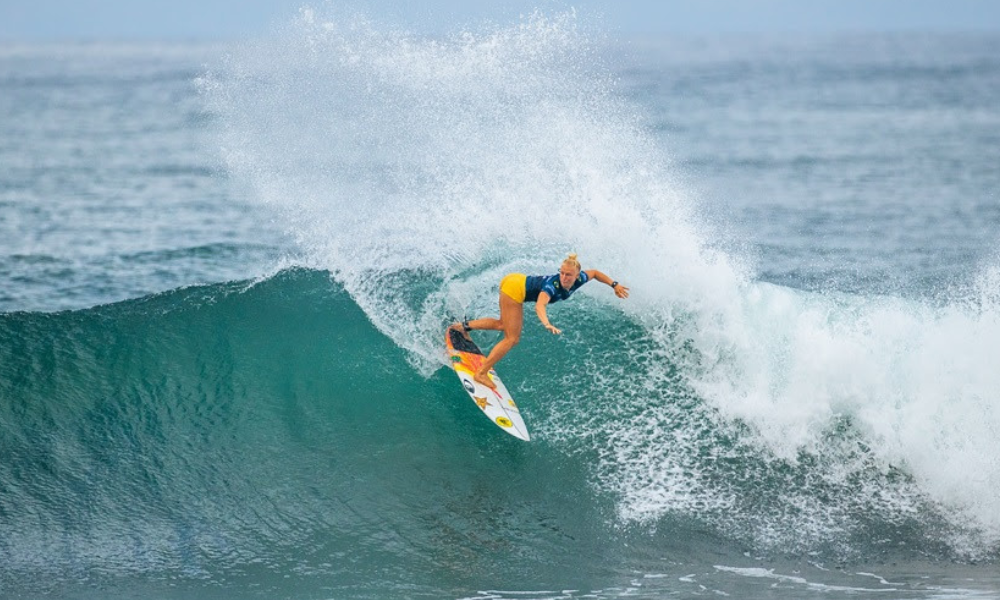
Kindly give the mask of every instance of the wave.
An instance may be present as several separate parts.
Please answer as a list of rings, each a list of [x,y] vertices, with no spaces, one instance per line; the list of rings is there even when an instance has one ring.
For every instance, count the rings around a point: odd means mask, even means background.
[[[791,329],[808,335],[813,354],[785,354],[783,385],[762,393],[763,374],[746,368],[770,356],[716,357],[743,366],[742,388],[720,376],[734,370],[712,365],[680,318],[669,326],[623,317],[591,294],[558,309],[567,334],[556,338],[529,323],[524,340],[500,367],[534,435],[530,445],[509,438],[480,416],[446,368],[423,374],[408,364],[411,354],[374,327],[366,313],[326,271],[291,269],[262,280],[193,287],[88,310],[0,315],[0,491],[1,550],[8,579],[39,572],[61,577],[76,573],[159,574],[177,572],[226,580],[252,564],[273,575],[293,564],[353,581],[351,555],[370,568],[388,561],[431,587],[444,572],[470,586],[498,569],[530,564],[539,554],[597,586],[610,565],[596,548],[610,547],[659,556],[710,546],[707,562],[721,552],[736,561],[745,547],[785,556],[806,552],[818,560],[888,560],[892,557],[997,560],[994,496],[994,414],[984,402],[989,373],[955,383],[933,368],[971,341],[953,312],[921,325],[935,344],[910,346],[913,365],[934,388],[905,383],[895,395],[869,383],[907,374],[908,362],[897,354],[886,368],[873,353],[832,353],[831,336],[878,334],[878,327],[926,317],[911,308],[869,313],[870,320],[843,321],[867,309],[765,285],[747,300],[777,339]],[[956,345],[937,336],[967,336]],[[437,565],[424,562],[448,547]],[[990,325],[970,319],[966,329]]]

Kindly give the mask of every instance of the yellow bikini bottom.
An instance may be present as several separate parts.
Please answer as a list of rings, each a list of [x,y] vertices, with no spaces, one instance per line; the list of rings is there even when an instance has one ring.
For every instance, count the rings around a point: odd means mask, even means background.
[[[524,303],[526,292],[526,275],[519,273],[512,273],[505,276],[500,283],[500,291],[512,299],[519,303]]]

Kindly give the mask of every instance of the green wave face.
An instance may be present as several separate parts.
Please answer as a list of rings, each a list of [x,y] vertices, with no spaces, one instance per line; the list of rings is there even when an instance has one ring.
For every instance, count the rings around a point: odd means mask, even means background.
[[[248,585],[278,585],[289,568],[304,569],[345,589],[378,590],[387,572],[401,574],[415,586],[475,586],[514,568],[531,570],[543,548],[555,549],[538,581],[572,567],[581,542],[594,549],[614,530],[612,502],[588,491],[586,464],[544,443],[527,450],[485,421],[446,369],[426,379],[408,365],[404,352],[379,332],[327,273],[291,270],[266,281],[191,288],[84,311],[49,314],[13,313],[0,317],[0,383],[3,463],[0,467],[0,523],[6,575],[23,587],[29,574],[52,573],[55,585],[69,573],[83,573],[95,580],[148,576],[187,579],[205,576]]]

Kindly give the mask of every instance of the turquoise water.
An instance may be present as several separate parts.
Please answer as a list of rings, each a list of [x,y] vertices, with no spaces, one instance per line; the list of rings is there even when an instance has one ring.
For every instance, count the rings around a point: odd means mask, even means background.
[[[1000,598],[1000,412],[996,410],[1000,329],[998,47],[997,36],[894,35],[620,40],[569,14],[537,15],[428,40],[373,23],[305,11],[269,38],[232,45],[99,43],[0,47],[0,164],[0,556],[3,597],[102,598],[468,598],[771,597]],[[530,444],[513,439],[482,418],[446,367],[440,343],[442,327],[456,317],[494,314],[498,278],[507,271],[551,272],[570,250],[633,288],[628,302],[591,285],[549,313],[564,335],[550,336],[529,316],[521,344],[499,366],[533,433]]]

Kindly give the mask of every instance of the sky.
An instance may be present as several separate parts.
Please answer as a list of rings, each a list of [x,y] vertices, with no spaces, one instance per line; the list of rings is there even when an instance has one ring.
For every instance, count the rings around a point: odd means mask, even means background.
[[[444,33],[485,20],[509,22],[537,8],[548,11],[576,7],[583,15],[597,20],[610,32],[625,34],[675,33],[698,34],[749,32],[817,33],[854,31],[1000,31],[1000,0],[422,0],[347,0],[331,3],[422,33]],[[131,40],[230,40],[259,36],[293,17],[301,6],[320,6],[330,0],[0,0],[0,41]]]

